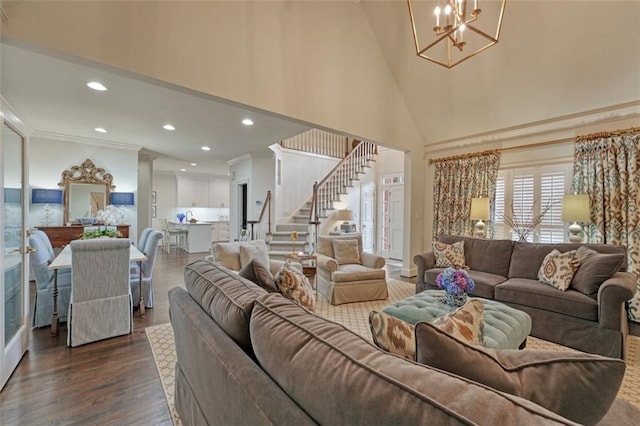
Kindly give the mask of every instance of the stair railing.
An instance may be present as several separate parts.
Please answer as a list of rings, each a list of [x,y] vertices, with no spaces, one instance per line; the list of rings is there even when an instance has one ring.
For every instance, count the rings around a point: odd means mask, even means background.
[[[320,221],[320,213],[331,208],[333,202],[351,185],[351,181],[361,172],[367,164],[377,152],[377,145],[369,142],[360,141],[357,146],[334,167],[319,183],[315,182],[313,186],[313,192],[309,217],[309,224],[315,226],[315,242],[317,247],[317,232]]]
[[[300,134],[284,140],[279,143],[284,148],[322,155],[340,158],[344,158],[348,152],[348,138],[344,136],[331,133],[316,129],[312,129]]]
[[[271,199],[271,191],[269,190],[266,195],[258,220],[251,220],[247,221],[251,227],[250,235],[251,240],[254,240],[254,225],[262,222],[266,209],[268,212],[267,221],[268,229],[266,235],[266,241],[269,242],[271,235],[271,209],[270,205]]]

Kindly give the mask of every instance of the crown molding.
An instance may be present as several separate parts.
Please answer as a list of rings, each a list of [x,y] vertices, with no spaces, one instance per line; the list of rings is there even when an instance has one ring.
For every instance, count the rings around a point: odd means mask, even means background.
[[[29,136],[33,137],[44,138],[63,141],[96,146],[134,151],[140,151],[143,147],[140,145],[133,144],[116,141],[109,141],[98,139],[58,133],[45,131],[36,130]]]
[[[627,119],[640,118],[640,100],[630,102],[539,121],[533,122],[511,127],[437,142],[433,144],[424,145],[425,153],[424,158],[437,152],[466,147],[477,147],[481,145],[483,149],[508,148],[508,142],[514,140],[538,137],[537,140],[527,141],[533,143],[539,142],[539,137],[552,138],[571,138],[576,136],[576,130],[585,127]]]

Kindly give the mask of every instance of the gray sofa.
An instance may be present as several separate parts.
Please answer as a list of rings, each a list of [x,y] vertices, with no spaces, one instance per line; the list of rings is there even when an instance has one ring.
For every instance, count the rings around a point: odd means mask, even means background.
[[[561,253],[578,248],[581,244],[536,244],[516,242],[508,240],[492,240],[445,235],[438,239],[443,243],[452,244],[460,240],[464,241],[465,262],[469,273],[476,283],[473,295],[499,301],[528,313],[532,319],[532,336],[584,351],[611,357],[624,358],[625,342],[628,331],[625,303],[632,298],[636,290],[636,276],[626,271],[626,247],[596,244],[585,244],[590,248],[600,253],[623,253],[624,259],[620,271],[604,281],[595,294],[587,295],[570,288],[563,292],[538,281],[537,274],[545,256],[556,247]],[[434,253],[431,251],[414,256],[414,261],[417,266],[416,293],[429,289],[437,289],[436,277],[445,268],[436,268]]]
[[[385,424],[407,425],[424,424],[575,424],[527,400],[503,393],[475,382],[386,353],[341,325],[316,316],[277,293],[267,293],[261,288],[218,265],[200,259],[185,268],[185,289],[173,288],[169,293],[171,322],[174,330],[176,349],[175,405],[184,425],[222,424],[227,425]],[[624,401],[617,399],[599,424],[630,425],[640,411]]]

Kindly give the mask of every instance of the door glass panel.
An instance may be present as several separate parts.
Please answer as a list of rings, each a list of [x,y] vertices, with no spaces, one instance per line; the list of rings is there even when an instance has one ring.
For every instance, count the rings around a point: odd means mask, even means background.
[[[22,327],[23,309],[23,282],[22,278],[23,264],[23,257],[20,251],[22,244],[21,232],[23,215],[22,208],[22,137],[5,123],[3,127],[2,142],[2,155],[4,179],[3,231],[4,237],[4,307],[5,347]]]

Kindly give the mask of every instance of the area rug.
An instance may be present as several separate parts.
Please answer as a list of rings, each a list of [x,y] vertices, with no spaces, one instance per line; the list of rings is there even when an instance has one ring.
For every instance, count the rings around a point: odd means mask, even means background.
[[[371,310],[380,310],[389,303],[414,295],[415,289],[414,284],[396,280],[388,280],[389,296],[388,300],[373,301],[333,306],[321,297],[317,300],[316,314],[344,325],[370,342],[371,338],[368,322],[368,315]],[[182,424],[175,410],[174,403],[174,397],[175,351],[173,335],[173,329],[169,323],[146,328],[146,332],[160,377],[171,415],[176,426]],[[627,366],[623,382],[618,397],[640,407],[640,337],[630,336],[628,340],[627,352]],[[526,350],[557,350],[574,351],[573,349],[532,337],[528,337]]]

